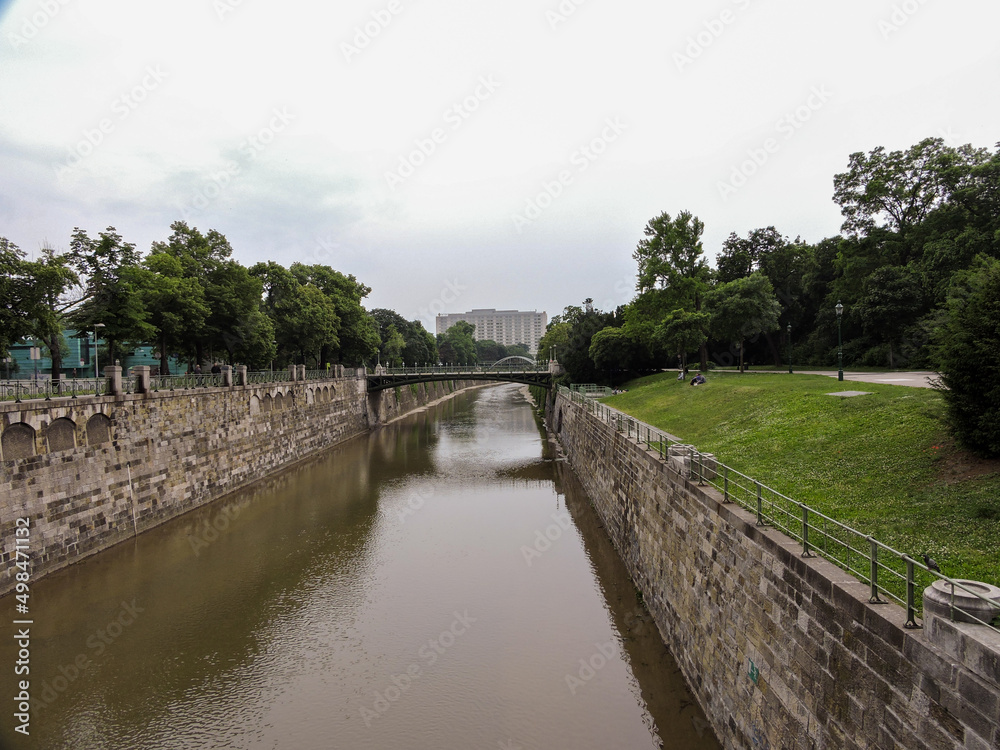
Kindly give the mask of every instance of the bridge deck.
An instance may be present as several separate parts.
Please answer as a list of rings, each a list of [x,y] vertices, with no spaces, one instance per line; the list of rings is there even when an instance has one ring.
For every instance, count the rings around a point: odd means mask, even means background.
[[[380,370],[374,373],[366,374],[367,388],[370,393],[406,384],[415,384],[423,382],[454,380],[480,380],[502,382],[513,382],[550,388],[552,383],[552,375],[547,366],[541,367],[494,368],[486,367],[399,368]]]

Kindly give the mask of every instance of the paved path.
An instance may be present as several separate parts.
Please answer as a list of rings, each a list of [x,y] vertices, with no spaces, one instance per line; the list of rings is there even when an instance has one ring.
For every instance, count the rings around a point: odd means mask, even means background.
[[[937,377],[936,373],[925,371],[899,372],[852,372],[844,371],[844,381],[865,382],[927,388],[932,387],[932,381]],[[825,370],[823,371],[796,371],[796,374],[822,375],[834,378],[838,378],[838,370]],[[748,372],[786,372],[788,371],[773,370],[765,371],[757,369]]]

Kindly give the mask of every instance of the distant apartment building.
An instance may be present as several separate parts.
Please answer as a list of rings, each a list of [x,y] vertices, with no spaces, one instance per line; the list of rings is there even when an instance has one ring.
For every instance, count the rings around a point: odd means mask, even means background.
[[[547,312],[486,309],[476,309],[463,313],[439,314],[436,318],[436,334],[442,334],[461,320],[475,326],[474,339],[479,340],[492,340],[505,346],[517,344],[525,344],[533,356],[537,353],[539,341],[544,334],[547,324]]]

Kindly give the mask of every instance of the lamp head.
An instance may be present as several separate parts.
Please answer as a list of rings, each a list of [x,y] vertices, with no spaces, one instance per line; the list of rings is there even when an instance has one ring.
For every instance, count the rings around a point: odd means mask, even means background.
[[[841,317],[844,309],[844,307],[840,301],[839,300],[835,308],[838,318]]]

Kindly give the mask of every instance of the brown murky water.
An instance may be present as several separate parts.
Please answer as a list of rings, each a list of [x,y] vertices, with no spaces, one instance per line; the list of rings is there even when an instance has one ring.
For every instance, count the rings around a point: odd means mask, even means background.
[[[4,710],[0,743],[5,749],[88,750],[409,748],[414,749],[719,748],[572,473],[552,455],[519,388],[504,386],[471,392],[359,438],[305,464],[41,581],[32,586],[31,693],[35,704],[28,738],[13,731],[15,645],[9,637],[0,645]],[[13,600],[1,600],[12,622]]]

